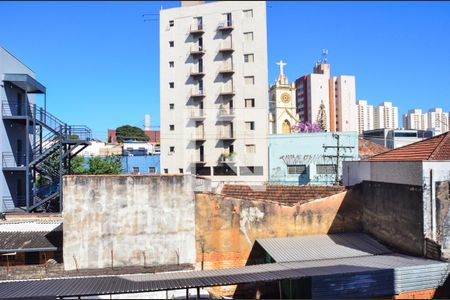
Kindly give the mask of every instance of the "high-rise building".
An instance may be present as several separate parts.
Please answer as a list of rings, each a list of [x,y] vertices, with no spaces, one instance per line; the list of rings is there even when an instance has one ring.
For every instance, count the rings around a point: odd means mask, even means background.
[[[160,10],[160,95],[161,165],[162,173],[187,173],[209,176],[214,181],[261,181],[267,181],[267,144],[268,88],[266,17],[266,3],[245,1],[233,2],[218,1],[199,4],[182,2],[182,7]]]
[[[428,130],[428,115],[423,113],[421,109],[412,109],[407,112],[407,113],[403,115],[403,127],[406,129]]]
[[[359,100],[357,105],[357,109],[358,131],[360,135],[364,132],[362,131],[370,130],[374,129],[374,123],[373,114],[374,114],[373,110],[373,106],[368,104],[367,100]]]
[[[270,126],[269,130],[270,134],[287,134],[291,133],[291,127],[300,120],[299,119],[296,110],[295,85],[293,82],[290,84],[287,77],[284,73],[283,66],[287,65],[281,61],[277,63],[280,67],[280,73],[277,78],[275,84],[270,87],[269,93],[270,103],[269,126]]]
[[[443,112],[442,108],[433,108],[428,111],[427,113],[428,129],[432,130],[438,134],[446,132],[449,130],[449,113],[447,113]]]
[[[382,128],[391,129],[398,129],[398,107],[393,106],[391,102],[381,102],[378,106],[374,107],[374,129]]]
[[[330,65],[325,63],[320,63],[315,66],[312,74],[305,75],[295,80],[297,104],[297,110],[299,115],[300,121],[320,124],[327,131],[357,131],[357,124],[354,118],[356,110],[356,103],[355,80],[355,76],[340,76],[330,77]]]

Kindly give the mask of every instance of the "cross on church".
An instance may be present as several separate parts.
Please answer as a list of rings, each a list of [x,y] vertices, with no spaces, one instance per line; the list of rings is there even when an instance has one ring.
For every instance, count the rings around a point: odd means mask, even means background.
[[[286,64],[287,66],[287,63],[284,63],[281,59],[280,61],[276,63],[276,64],[280,66],[280,74],[283,75],[284,75],[284,71],[283,68]]]

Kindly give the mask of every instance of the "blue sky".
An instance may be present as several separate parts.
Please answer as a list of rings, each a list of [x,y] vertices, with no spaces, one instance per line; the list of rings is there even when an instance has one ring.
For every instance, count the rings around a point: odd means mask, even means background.
[[[115,128],[124,124],[143,126],[144,113],[151,113],[153,127],[159,126],[159,21],[143,21],[142,13],[158,14],[160,8],[177,7],[179,2],[0,2],[0,17],[3,27],[0,37],[0,44],[19,58],[36,72],[39,80],[47,87],[47,102],[49,111],[70,124],[85,124],[93,129],[95,137],[105,140],[108,128]],[[425,110],[432,107],[439,106],[450,112],[450,2],[292,2],[270,1],[267,9],[269,84],[274,81],[278,73],[278,66],[274,63],[281,59],[287,62],[285,72],[290,80],[311,72],[313,65],[320,58],[321,48],[329,49],[328,61],[331,65],[332,75],[355,75],[357,99],[367,99],[371,105],[388,99],[399,107],[399,114],[416,107]],[[154,19],[158,16],[147,16],[146,19]]]

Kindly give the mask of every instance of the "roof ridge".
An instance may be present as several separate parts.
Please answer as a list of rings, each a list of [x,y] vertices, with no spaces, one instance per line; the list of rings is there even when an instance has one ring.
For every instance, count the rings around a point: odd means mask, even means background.
[[[448,130],[447,132],[446,132],[442,134],[437,136],[438,137],[442,135],[445,135],[433,151],[430,155],[428,159],[434,159],[434,157],[436,157],[441,147],[441,145],[446,144],[444,143],[448,141],[450,144],[450,135]]]

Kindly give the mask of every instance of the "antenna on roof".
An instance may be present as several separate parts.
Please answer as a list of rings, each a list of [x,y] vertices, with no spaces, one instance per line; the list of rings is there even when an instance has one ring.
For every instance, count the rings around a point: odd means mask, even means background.
[[[321,62],[327,64],[328,49],[322,49],[322,55]]]

